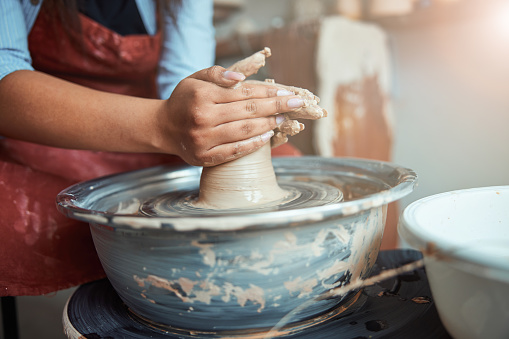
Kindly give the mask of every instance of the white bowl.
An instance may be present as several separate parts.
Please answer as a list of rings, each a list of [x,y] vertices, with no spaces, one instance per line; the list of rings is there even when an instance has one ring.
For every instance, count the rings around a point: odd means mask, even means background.
[[[497,186],[453,191],[424,198],[409,205],[403,212],[398,229],[400,235],[409,245],[423,251],[424,261],[433,297],[443,324],[454,338],[505,338],[509,338],[509,186]]]

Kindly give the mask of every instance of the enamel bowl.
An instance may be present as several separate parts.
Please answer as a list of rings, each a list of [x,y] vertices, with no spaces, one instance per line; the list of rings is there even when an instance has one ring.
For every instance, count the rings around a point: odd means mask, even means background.
[[[197,195],[201,169],[190,166],[161,166],[97,179],[72,186],[60,193],[57,199],[58,209],[69,217],[88,222],[99,257],[110,282],[133,316],[155,328],[181,335],[259,337],[299,306],[324,294],[332,288],[342,286],[369,275],[377,257],[385,223],[388,204],[410,193],[417,181],[414,171],[388,163],[356,159],[330,159],[315,157],[275,158],[273,163],[280,187],[300,190],[299,197],[305,197],[303,204],[296,202],[248,210],[229,210],[220,212],[209,210],[187,210],[174,201],[185,202]],[[341,297],[318,300],[288,318],[288,324],[278,332],[278,336],[297,332],[336,316],[344,310],[345,303],[353,303],[358,292]],[[315,190],[310,183],[317,184],[320,188]]]
[[[449,192],[428,197],[410,204],[403,212],[398,229],[400,235],[410,246],[420,249],[424,254],[424,260],[431,289],[442,322],[452,336],[459,339],[480,338],[501,339],[509,337],[509,186],[500,186],[469,189]]]

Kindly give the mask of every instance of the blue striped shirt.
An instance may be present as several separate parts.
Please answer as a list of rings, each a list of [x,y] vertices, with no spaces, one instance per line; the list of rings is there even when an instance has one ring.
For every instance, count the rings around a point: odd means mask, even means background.
[[[215,48],[214,29],[212,20],[213,16],[213,0],[195,0],[193,1],[183,1],[176,25],[171,21],[169,15],[163,15],[162,26],[164,39],[157,81],[160,98],[168,98],[179,81],[200,69],[209,67],[214,64]],[[35,5],[29,0],[0,0],[0,80],[8,74],[17,70],[33,70],[29,51],[27,38],[40,9],[42,1]],[[148,33],[152,35],[156,33],[156,0],[136,0],[139,12]]]

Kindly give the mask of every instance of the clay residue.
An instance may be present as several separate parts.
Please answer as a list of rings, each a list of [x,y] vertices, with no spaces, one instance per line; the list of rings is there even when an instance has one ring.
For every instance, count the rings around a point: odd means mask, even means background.
[[[213,297],[220,296],[222,301],[226,303],[230,302],[234,297],[239,306],[243,307],[249,302],[260,305],[257,312],[262,312],[266,303],[263,289],[253,284],[249,284],[249,287],[245,289],[227,282],[222,285],[224,286],[219,286],[208,280],[195,281],[187,278],[181,277],[175,280],[169,280],[153,275],[148,275],[145,279],[134,274],[133,278],[139,286],[145,288],[140,294],[142,298],[147,299],[150,303],[155,301],[147,297],[149,287],[166,290],[172,293],[183,302],[187,303],[202,302],[200,303],[210,304]]]
[[[191,246],[197,247],[200,248],[199,252],[203,257],[203,263],[211,267],[214,267],[216,263],[216,256],[214,251],[212,250],[213,244],[203,244],[196,240],[195,240],[191,242]]]
[[[301,123],[296,120],[286,120],[279,126],[274,130],[274,135],[271,140],[271,146],[274,147],[280,146],[288,141],[288,136],[293,136],[297,134],[305,128],[305,125]]]
[[[335,260],[332,265],[325,269],[317,272],[317,275],[320,280],[323,281],[333,276],[346,271],[350,268],[350,263],[346,261]]]
[[[318,283],[317,279],[315,278],[304,280],[303,281],[301,277],[297,277],[297,278],[291,281],[288,281],[284,282],[284,286],[288,291],[290,295],[292,295],[296,292],[298,292],[298,298],[301,298],[308,295],[313,291],[313,287],[315,287]]]
[[[348,232],[341,224],[335,228],[331,228],[321,229],[311,243],[305,242],[299,245],[298,240],[294,233],[290,232],[285,232],[285,240],[278,241],[273,246],[273,250],[269,253],[276,255],[288,250],[297,251],[304,251],[311,252],[316,257],[321,256],[324,250],[324,243],[330,235],[334,236],[338,242],[346,246],[351,238]]]
[[[225,283],[224,288],[225,294],[222,300],[225,302],[229,302],[232,295],[236,298],[240,306],[243,307],[246,305],[247,301],[251,301],[255,304],[259,304],[260,306],[257,311],[260,313],[265,307],[265,300],[264,293],[263,289],[255,285],[251,284],[249,288],[245,290],[240,287],[234,285],[230,283]]]
[[[149,298],[145,295],[146,294],[142,292],[142,293],[139,294],[143,297],[141,298],[143,298],[149,302],[155,304],[156,304],[155,300]]]
[[[115,210],[112,210],[111,213],[120,214],[128,214],[137,215],[141,204],[140,200],[136,198],[133,198],[127,201],[121,201],[115,208]]]
[[[284,236],[285,240],[281,240],[276,242],[273,246],[273,247],[276,252],[280,249],[287,250],[285,249],[290,249],[294,250],[297,245],[298,240],[296,235],[292,232],[285,232]]]
[[[285,143],[288,141],[288,136],[293,136],[305,129],[305,125],[295,119],[316,120],[327,116],[327,111],[318,105],[320,99],[307,89],[279,84],[272,79],[267,79],[263,82],[254,80],[245,81],[246,84],[263,84],[292,92],[296,95],[300,96],[304,103],[301,107],[284,113],[285,117],[287,120],[274,129],[274,135],[271,140],[271,146],[276,147]]]
[[[314,257],[320,257],[325,252],[324,243],[329,239],[331,235],[338,241],[338,246],[342,246],[346,247],[350,240],[350,236],[344,226],[340,225],[335,228],[329,228],[320,230],[312,242],[307,241],[300,244],[296,235],[292,232],[285,232],[284,239],[275,242],[271,250],[267,253],[263,255],[257,250],[253,250],[248,258],[241,256],[236,256],[231,265],[237,266],[240,269],[254,271],[263,275],[278,274],[279,269],[275,264],[275,260],[282,255],[289,255],[290,252],[296,253],[301,252],[312,253]],[[317,277],[322,281],[338,273],[343,271],[337,263],[333,263],[330,267],[321,272],[317,272]]]
[[[351,244],[350,266],[351,279],[352,281],[364,278],[367,273],[367,268],[373,266],[376,260],[379,250],[382,238],[386,213],[386,207],[380,207],[371,209],[365,221],[357,223]]]
[[[158,277],[154,275],[149,275],[145,278],[141,278],[134,274],[133,278],[137,283],[140,287],[146,287],[149,285],[158,288],[167,290],[174,293],[176,296],[184,302],[192,302],[192,300],[182,294],[180,290],[174,286],[177,284],[179,284],[178,281],[170,281],[166,279]],[[147,298],[146,294],[142,292],[142,297]]]
[[[187,294],[191,293],[194,287],[197,283],[197,282],[184,277],[182,277],[178,279],[179,284],[184,292]]]
[[[356,223],[344,226],[340,224],[320,230],[310,239],[299,238],[294,231],[286,231],[279,240],[275,241],[270,251],[263,252],[255,248],[247,251],[248,255],[238,255],[232,260],[223,259],[220,255],[214,252],[214,243],[204,243],[205,239],[191,242],[192,246],[199,248],[204,264],[211,267],[211,271],[202,278],[192,272],[174,279],[167,279],[150,274],[145,277],[133,276],[134,281],[140,286],[141,297],[150,302],[157,302],[161,292],[152,289],[164,290],[184,303],[199,303],[217,305],[221,303],[236,304],[241,307],[252,306],[261,314],[268,304],[272,307],[279,307],[281,298],[291,297],[314,300],[318,300],[324,295],[343,294],[361,285],[363,276],[368,273],[367,268],[371,267],[376,257],[383,228],[382,218],[385,212],[382,207],[361,215]],[[322,262],[319,269],[307,268],[305,272],[296,271],[292,277],[282,278],[279,289],[268,289],[252,284],[239,285],[225,279],[239,271],[251,270],[261,275],[272,275],[275,280],[279,272],[279,258],[296,254],[306,252],[308,258],[316,258]],[[351,254],[343,259],[330,260],[329,248],[338,249],[343,247],[350,249]],[[312,260],[306,263],[312,265]],[[150,292],[155,292],[153,297]]]
[[[288,135],[293,136],[300,132],[301,131],[305,129],[304,124],[301,123],[296,120],[286,120],[278,127],[280,131]]]
[[[196,290],[192,289],[189,291],[188,295],[194,295],[195,297],[191,299],[193,301],[191,302],[198,301],[206,304],[210,304],[212,300],[212,297],[222,295],[222,289],[218,286],[211,282],[206,280],[198,282],[194,282],[201,288]]]
[[[271,52],[270,48],[266,47],[262,50],[257,52],[250,56],[235,63],[227,69],[230,71],[238,72],[243,74],[247,77],[251,75],[256,74],[261,67],[265,66],[265,59],[271,56]]]
[[[277,274],[279,271],[278,267],[274,267],[274,262],[275,258],[273,253],[269,253],[267,256],[263,256],[257,251],[253,251],[247,261],[243,256],[238,256],[234,259],[234,263],[237,264],[240,269],[252,271],[256,272],[263,275]]]

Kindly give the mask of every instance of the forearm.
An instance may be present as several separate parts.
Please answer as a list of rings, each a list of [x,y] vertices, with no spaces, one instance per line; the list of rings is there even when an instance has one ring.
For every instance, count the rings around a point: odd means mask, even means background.
[[[125,96],[93,90],[35,71],[16,71],[0,80],[0,135],[21,140],[65,148],[126,152],[162,152],[156,145],[161,143],[157,139],[157,131],[153,130],[157,113],[162,107],[162,101]],[[171,154],[171,149],[165,151]]]

